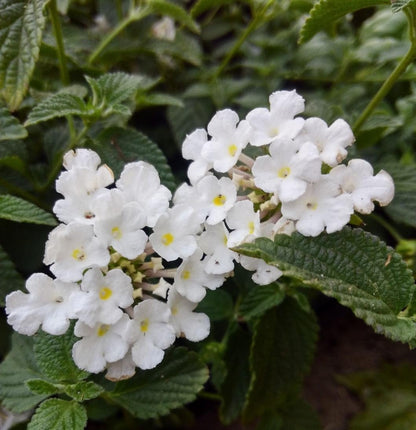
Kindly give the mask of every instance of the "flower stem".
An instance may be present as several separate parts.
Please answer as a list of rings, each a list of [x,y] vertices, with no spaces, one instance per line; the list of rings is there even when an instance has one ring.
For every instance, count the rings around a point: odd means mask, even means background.
[[[356,121],[353,127],[354,134],[357,134],[365,122],[369,117],[377,106],[384,98],[388,93],[399,78],[413,61],[416,55],[416,19],[415,12],[412,8],[408,7],[405,11],[409,24],[409,36],[411,44],[407,53],[401,60],[391,74],[383,84]]]

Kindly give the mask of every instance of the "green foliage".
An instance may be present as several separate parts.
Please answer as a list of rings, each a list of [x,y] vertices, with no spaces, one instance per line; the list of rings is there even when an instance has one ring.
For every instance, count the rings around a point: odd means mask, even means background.
[[[195,353],[189,352],[182,348],[177,348],[167,353],[162,363],[155,368],[147,371],[140,371],[131,379],[117,383],[113,391],[107,393],[110,399],[125,408],[134,416],[143,419],[151,418],[167,414],[171,410],[179,407],[194,400],[196,396],[208,378],[208,371]]]
[[[32,393],[42,395],[48,396],[48,397],[61,391],[61,389],[54,384],[50,382],[46,381],[42,379],[30,379],[25,382],[26,385]]]
[[[352,309],[355,314],[378,331],[395,340],[409,342],[416,337],[416,328],[413,321],[399,314],[408,305],[414,292],[414,282],[410,272],[399,255],[377,238],[359,229],[352,229],[345,227],[342,231],[328,235],[324,233],[315,238],[305,237],[297,233],[291,236],[277,235],[274,242],[268,239],[257,239],[254,243],[246,244],[236,248],[237,251],[250,256],[264,259],[267,263],[278,265],[285,275],[299,279],[306,285],[317,288],[327,295],[335,298],[342,304]]]
[[[16,110],[21,103],[27,91],[32,74],[37,60],[39,56],[42,34],[45,23],[45,18],[43,10],[49,0],[0,0],[0,7],[0,93],[7,103],[11,110]]]
[[[389,0],[352,0],[348,1],[340,0],[319,0],[314,6],[309,15],[301,31],[299,41],[300,43],[304,43],[311,39],[318,32],[331,27],[336,21],[349,13],[365,8],[389,3]]]
[[[23,139],[27,136],[27,132],[17,119],[9,113],[8,109],[4,108],[5,107],[0,107],[0,128],[1,132],[0,137],[0,141],[8,140],[12,140]]]
[[[221,289],[216,290],[207,290],[207,293],[203,300],[200,302],[195,310],[197,312],[202,312],[208,315],[211,321],[216,321],[232,317],[233,311],[233,306],[234,306],[232,298],[227,292]]]
[[[16,270],[15,266],[1,246],[0,247],[0,305],[4,305],[6,295],[15,290],[22,290],[24,283],[24,281],[22,277]]]
[[[232,0],[197,0],[190,11],[191,16],[196,17],[197,17],[206,11],[212,9],[220,7],[226,5],[232,4]]]
[[[415,1],[413,0],[392,0],[391,3],[392,8],[393,12],[398,12],[405,8],[413,3],[414,5]]]
[[[71,397],[76,401],[81,402],[92,399],[96,398],[104,392],[104,388],[97,384],[91,381],[80,381],[75,384],[65,385],[63,389],[65,394]]]
[[[75,401],[68,401],[60,399],[48,399],[41,404],[36,410],[28,426],[28,430],[42,430],[46,429],[55,430],[81,430],[85,428],[87,421],[87,414],[85,408]]]

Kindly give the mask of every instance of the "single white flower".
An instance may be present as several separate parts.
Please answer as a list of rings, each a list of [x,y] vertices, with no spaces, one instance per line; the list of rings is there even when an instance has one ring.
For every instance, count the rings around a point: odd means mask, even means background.
[[[249,124],[245,120],[239,121],[238,114],[229,109],[225,109],[216,113],[208,125],[207,129],[209,134],[212,138],[202,147],[202,157],[212,162],[214,169],[218,172],[224,173],[231,169],[237,162],[242,150],[247,146],[250,132]]]
[[[74,330],[75,335],[82,338],[73,345],[72,352],[72,356],[75,363],[79,368],[92,373],[98,373],[104,370],[108,363],[115,362],[122,359],[127,353],[129,349],[129,343],[126,338],[128,327],[130,321],[128,315],[123,313],[122,317],[113,325],[101,324],[99,323],[92,327],[80,321],[76,323]]]
[[[64,154],[63,159],[63,165],[67,171],[73,168],[86,168],[92,170],[97,170],[97,169],[101,163],[101,160],[98,154],[92,150],[83,148],[80,148],[76,150],[71,150]]]
[[[131,350],[130,348],[126,355],[121,359],[117,361],[113,362],[107,364],[107,372],[105,378],[111,381],[115,382],[131,378],[135,374],[136,370],[136,365],[132,358]]]
[[[70,319],[77,318],[74,311],[80,301],[83,302],[83,296],[78,285],[73,283],[66,283],[50,277],[41,273],[35,273],[28,278],[26,282],[26,288],[29,294],[19,291],[15,291],[6,296],[6,313],[8,316],[7,320],[14,330],[22,334],[32,336],[42,326],[43,331],[55,335],[60,335],[65,333],[69,327]]]
[[[252,129],[250,140],[250,144],[254,146],[260,146],[270,144],[277,136],[285,136],[289,138],[294,138],[302,128],[304,122],[304,118],[293,118],[304,110],[304,99],[294,91],[278,91],[271,94],[269,98],[270,106],[270,111],[266,108],[256,108],[249,112],[246,118]]]
[[[267,264],[266,262],[261,259],[240,255],[239,263],[247,270],[254,272],[252,279],[256,284],[261,285],[267,285],[273,282],[283,275],[282,271],[275,266]]]
[[[232,230],[229,235],[227,244],[229,248],[236,246],[244,242],[250,242],[261,235],[260,216],[259,212],[254,211],[253,203],[247,199],[236,203],[232,209],[228,213],[226,220],[228,227]]]
[[[302,144],[295,144],[293,140],[284,137],[275,139],[271,144],[269,148],[270,155],[261,156],[256,159],[252,168],[255,185],[264,191],[276,194],[280,201],[285,202],[294,200],[300,196],[305,192],[307,184],[315,182],[320,178],[321,172],[321,162],[317,148],[312,143],[306,142]]]
[[[206,314],[202,313],[193,312],[198,303],[192,302],[176,292],[175,288],[170,288],[167,303],[171,311],[170,323],[171,323],[175,331],[176,336],[179,337],[182,335],[189,340],[195,342],[201,341],[209,335],[210,327],[210,320]]]
[[[167,16],[166,16],[161,19],[157,21],[152,25],[151,30],[152,34],[157,38],[172,41],[175,39],[176,31],[175,27],[175,23],[173,19]]]
[[[388,205],[392,200],[394,196],[394,183],[392,178],[386,171],[382,170],[373,177],[373,167],[367,161],[360,159],[354,159],[349,161],[348,166],[340,165],[332,169],[329,174],[331,178],[341,186],[343,192],[349,194],[351,197],[356,211],[363,214],[370,214],[374,209],[374,205],[373,201],[377,201],[382,206]]]

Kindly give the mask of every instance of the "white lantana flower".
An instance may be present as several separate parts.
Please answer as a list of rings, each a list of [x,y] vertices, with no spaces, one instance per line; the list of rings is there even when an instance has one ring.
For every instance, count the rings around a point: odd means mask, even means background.
[[[168,209],[171,196],[171,192],[163,185],[161,185],[159,176],[157,171],[152,165],[142,161],[127,164],[121,173],[120,178],[116,183],[117,188],[125,194],[126,202],[133,201],[139,203],[141,210],[146,214],[146,225],[150,227],[154,227],[159,217]]]
[[[135,374],[136,370],[136,365],[132,358],[131,349],[130,349],[123,358],[117,361],[113,362],[107,364],[107,372],[105,378],[109,380],[114,382],[131,378]]]
[[[169,321],[171,312],[167,304],[153,299],[147,299],[135,306],[134,311],[134,318],[130,325],[128,333],[129,338],[132,344],[132,357],[135,364],[142,369],[149,369],[153,368],[163,360],[164,354],[164,350],[170,346],[175,340],[175,333],[173,328]]]
[[[172,261],[178,258],[185,258],[193,254],[197,247],[195,234],[198,233],[201,227],[198,219],[195,215],[194,211],[191,206],[181,204],[175,206],[159,218],[154,228],[154,232],[149,237],[150,242],[156,252],[163,258],[168,261]]]
[[[177,270],[174,279],[174,286],[179,294],[185,297],[192,302],[200,302],[205,297],[207,288],[214,290],[221,286],[224,281],[224,276],[209,274],[204,270],[205,264],[201,259],[203,254],[201,250],[197,249],[193,255],[187,259],[183,261]]]
[[[165,16],[159,20],[154,23],[151,28],[152,33],[156,38],[161,39],[172,41],[175,39],[176,31],[175,27],[175,23],[173,19],[167,16]]]
[[[101,160],[99,156],[95,151],[88,149],[80,148],[76,150],[71,150],[65,153],[63,157],[63,165],[67,171],[73,168],[86,168],[92,170],[97,170],[98,166],[101,164]]]
[[[123,312],[120,308],[126,308],[133,303],[133,290],[131,278],[125,274],[121,269],[111,269],[105,276],[99,268],[92,268],[85,273],[81,283],[81,290],[85,292],[87,297],[83,307],[77,311],[77,316],[79,320],[92,327],[99,323],[104,324],[114,324],[122,317]]]
[[[341,186],[343,192],[351,195],[355,210],[360,213],[365,214],[371,213],[374,209],[374,205],[373,201],[377,201],[382,206],[389,204],[392,200],[394,196],[394,183],[391,177],[386,171],[382,170],[373,177],[373,167],[367,161],[360,159],[354,159],[349,161],[348,166],[340,165],[330,171],[329,176]]]
[[[193,312],[198,303],[191,302],[176,292],[174,288],[170,288],[169,294],[167,303],[171,311],[170,323],[171,323],[175,331],[176,336],[179,337],[182,335],[189,340],[195,342],[201,341],[209,335],[210,327],[210,320],[206,314],[202,313]]]
[[[213,163],[213,168],[218,172],[224,173],[231,169],[237,162],[242,150],[247,146],[250,132],[250,127],[247,121],[243,120],[239,122],[239,118],[237,114],[229,108],[216,113],[207,126],[208,133],[212,138],[203,146],[201,154],[204,158]]]
[[[315,182],[320,178],[321,172],[321,162],[317,148],[312,143],[306,142],[302,144],[295,144],[293,140],[286,138],[278,138],[271,143],[269,149],[270,155],[261,156],[256,159],[252,168],[255,185],[264,191],[276,194],[280,201],[285,202],[294,200],[300,196],[305,192],[307,184]]]
[[[306,192],[296,200],[290,202],[282,203],[281,211],[284,217],[292,220],[296,220],[296,230],[305,236],[317,236],[325,229],[329,233],[341,230],[349,221],[350,217],[353,212],[353,205],[351,197],[346,194],[340,194],[340,186],[325,176],[321,179],[318,183],[308,185]]]
[[[58,280],[54,280],[42,273],[35,273],[28,278],[26,282],[26,288],[30,294],[19,291],[15,291],[6,296],[6,313],[8,316],[7,320],[14,330],[22,334],[31,336],[36,333],[41,325],[44,332],[55,335],[60,335],[66,332],[70,323],[69,319],[76,318],[75,311],[79,303],[83,301],[83,296],[78,285],[73,283],[66,283]]]
[[[244,242],[250,242],[261,235],[260,216],[259,212],[254,211],[253,203],[247,199],[236,203],[232,209],[228,213],[226,220],[227,225],[232,230],[229,235],[227,244],[229,248],[236,246]]]
[[[289,138],[294,138],[302,128],[304,122],[304,118],[293,118],[304,110],[304,99],[294,91],[278,91],[271,94],[269,98],[270,106],[270,111],[266,108],[256,108],[249,112],[246,118],[252,129],[250,140],[250,144],[254,146],[260,146],[270,144],[277,136],[285,136]]]
[[[343,119],[337,119],[329,128],[326,122],[319,118],[310,118],[305,121],[304,127],[297,137],[301,142],[308,141],[316,145],[320,153],[320,157],[323,162],[332,167],[338,165],[347,155],[347,151],[345,148],[353,144],[355,140],[353,133],[349,125]]]
[[[255,271],[252,276],[252,280],[259,285],[267,285],[273,282],[283,275],[282,271],[275,266],[267,264],[264,260],[256,258],[240,255],[239,261],[242,266],[247,270],[251,271]]]
[[[63,281],[70,282],[75,282],[81,280],[84,270],[90,267],[96,266],[103,267],[109,263],[110,257],[108,249],[94,234],[92,225],[85,225],[76,223],[72,223],[67,225],[62,224],[58,226],[50,232],[45,247],[45,254],[43,262],[47,265],[51,265],[50,269],[55,276]]]
[[[76,323],[74,330],[75,335],[82,338],[73,345],[72,354],[74,362],[79,368],[92,373],[98,373],[104,370],[108,363],[116,362],[125,356],[129,349],[129,342],[125,339],[130,321],[128,315],[123,313],[122,317],[113,325],[101,324],[99,323],[92,327],[80,321]]]

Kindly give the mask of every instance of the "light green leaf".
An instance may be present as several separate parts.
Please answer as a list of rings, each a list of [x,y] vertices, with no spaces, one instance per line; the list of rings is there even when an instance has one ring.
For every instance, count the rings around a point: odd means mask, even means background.
[[[87,423],[87,415],[85,407],[74,401],[68,401],[55,398],[44,401],[36,410],[36,411],[27,427],[28,430],[83,430]]]
[[[318,326],[314,314],[304,312],[293,299],[287,299],[281,305],[266,312],[255,325],[250,357],[250,364],[252,375],[250,386],[244,411],[245,418],[250,420],[267,412],[276,409],[279,399],[298,386],[309,369],[314,355]]]
[[[254,286],[254,288],[250,288],[247,294],[242,301],[239,308],[239,312],[244,318],[248,319],[259,316],[271,308],[280,304],[285,299],[285,294],[278,284],[275,283],[263,286],[259,285]]]
[[[170,411],[194,400],[208,378],[208,370],[195,353],[189,352],[184,348],[175,348],[167,353],[163,362],[153,369],[145,371],[138,371],[134,377],[128,380],[117,383],[115,389],[107,394],[112,400],[126,409],[133,415],[142,419],[154,418],[166,414]]]
[[[4,97],[11,111],[17,110],[27,91],[32,73],[39,55],[42,34],[45,23],[45,18],[43,10],[49,0],[0,0],[0,94]]]
[[[68,396],[72,397],[75,401],[81,402],[92,399],[97,397],[104,392],[104,388],[97,384],[91,381],[81,381],[77,383],[63,386],[63,390]]]
[[[24,281],[21,275],[17,271],[13,263],[7,254],[0,245],[0,305],[4,305],[6,295],[13,291],[22,289],[24,285]]]
[[[193,20],[186,10],[174,3],[166,0],[152,0],[147,3],[147,5],[151,11],[151,12],[170,17],[179,23],[190,29],[192,32],[199,33],[200,31],[198,23]]]
[[[29,202],[16,196],[8,195],[0,195],[0,219],[5,219],[17,222],[22,222],[55,226],[57,223],[54,217],[49,213]]]
[[[23,139],[27,137],[27,131],[13,115],[11,115],[7,108],[0,107],[0,141],[10,140],[14,140]]]
[[[352,309],[356,316],[361,318],[378,332],[394,340],[409,342],[416,337],[416,324],[410,319],[400,315],[401,311],[408,305],[415,289],[413,277],[401,257],[377,237],[361,230],[345,227],[342,231],[330,234],[325,233],[315,238],[305,237],[296,232],[291,236],[277,235],[274,242],[268,239],[261,238],[252,243],[242,245],[234,250],[247,255],[262,259],[270,264],[278,265],[285,275],[301,280],[304,284],[317,288],[327,295],[336,299],[342,304]]]
[[[390,4],[389,0],[319,0],[312,9],[301,30],[300,34],[299,43],[304,43],[311,39],[318,32],[330,27],[339,19],[348,14],[364,8],[376,6],[384,4]]]
[[[416,0],[391,0],[391,6],[394,13],[396,13],[400,11],[409,5],[416,2],[414,1]]]
[[[29,388],[32,393],[37,394],[48,396],[61,392],[61,388],[50,382],[46,381],[42,379],[30,379],[25,382],[26,386]]]
[[[29,114],[28,118],[24,124],[26,127],[31,125],[50,120],[50,119],[62,117],[69,115],[89,116],[95,113],[88,110],[83,100],[77,96],[64,92],[55,94],[47,98],[34,107],[32,111]]]
[[[183,107],[183,103],[181,99],[168,94],[160,93],[155,93],[153,92],[149,94],[141,93],[136,96],[136,107],[157,106],[170,106]]]
[[[64,335],[56,336],[48,334],[44,332],[38,332],[34,338],[34,350],[37,363],[43,374],[52,380],[58,382],[76,382],[86,378],[88,373],[78,368],[72,360],[72,346],[78,338],[74,337],[71,326]]]
[[[120,177],[119,176],[126,163],[142,160],[152,164],[158,171],[162,183],[171,190],[175,190],[176,182],[165,157],[159,147],[146,136],[134,129],[128,128],[111,127],[103,131],[92,145],[92,147],[100,156],[103,162],[107,164],[113,171],[116,177]]]
[[[14,333],[12,337],[12,349],[5,359],[0,365],[0,398],[4,406],[11,411],[18,413],[32,409],[34,406],[47,397],[45,394],[33,394],[25,384],[25,381],[32,379],[40,379],[42,375],[33,357],[33,338]]]

